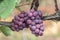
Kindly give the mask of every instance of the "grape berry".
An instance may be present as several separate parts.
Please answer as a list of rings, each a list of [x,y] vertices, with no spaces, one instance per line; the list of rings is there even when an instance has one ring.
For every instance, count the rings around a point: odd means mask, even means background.
[[[27,13],[23,11],[19,14],[20,15],[15,16],[13,20],[12,21],[11,26],[13,27],[9,27],[14,31],[24,30],[22,29],[25,28],[26,26],[25,20],[29,17],[27,17]]]
[[[31,31],[33,31],[31,32],[37,36],[40,36],[38,35],[42,36],[43,34],[44,29],[43,26],[43,22],[40,17],[42,17],[41,13],[42,14],[40,11],[35,11],[33,12],[29,11],[31,12],[27,14],[33,13],[32,14],[31,17],[28,15],[30,21],[26,23],[28,24],[30,22],[29,26]],[[28,19],[27,18],[27,20],[28,20]]]
[[[27,28],[27,25],[29,27],[33,35],[34,34],[37,36],[42,36],[43,34],[44,29],[43,25],[43,21],[41,20],[42,14],[40,11],[29,10],[31,11],[27,12],[22,11],[19,15],[15,16],[13,20],[12,21],[11,26],[13,27],[9,27],[12,29],[10,30],[16,31],[23,30],[23,28]]]

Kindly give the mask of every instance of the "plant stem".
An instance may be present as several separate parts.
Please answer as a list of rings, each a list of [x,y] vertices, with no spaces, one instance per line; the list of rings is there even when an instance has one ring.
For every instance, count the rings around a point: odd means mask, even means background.
[[[10,26],[9,27],[11,26],[11,22],[8,22],[0,21],[0,25]]]
[[[57,0],[54,0],[55,4],[55,9],[56,7],[55,11],[58,11],[59,10],[57,2]]]
[[[30,10],[31,9],[32,9],[34,5],[36,0],[33,0],[31,6]]]

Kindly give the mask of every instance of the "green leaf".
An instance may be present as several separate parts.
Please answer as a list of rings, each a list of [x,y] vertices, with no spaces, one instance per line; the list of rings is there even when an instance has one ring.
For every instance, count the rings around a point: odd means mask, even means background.
[[[17,0],[3,0],[0,4],[0,17],[2,18],[6,18],[12,11],[15,7]]]
[[[1,26],[0,29],[2,33],[6,36],[8,36],[12,34],[12,31],[9,27],[5,26]]]

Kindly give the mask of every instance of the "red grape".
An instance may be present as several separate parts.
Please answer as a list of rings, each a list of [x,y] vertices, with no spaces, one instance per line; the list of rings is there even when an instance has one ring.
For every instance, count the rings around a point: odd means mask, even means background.
[[[40,11],[32,11],[31,13],[31,10],[28,14],[29,20],[30,18],[30,22],[31,21],[29,25],[30,29],[34,35],[35,34],[37,36],[42,36],[43,34],[44,27],[43,26],[43,20],[42,22],[41,17],[42,15]],[[30,13],[31,15],[30,17],[29,15]],[[41,31],[43,32],[40,32]]]
[[[23,10],[20,14],[14,17],[14,19],[12,20],[12,24],[11,25],[12,27],[10,27],[13,31],[19,31],[19,30],[23,30],[24,28],[28,28],[29,27],[33,34],[35,34],[36,36],[42,36],[44,31],[44,27],[43,27],[43,21],[41,20],[42,14],[41,11],[34,11],[34,10],[31,10],[29,12],[24,12]],[[27,27],[27,26],[29,26]]]

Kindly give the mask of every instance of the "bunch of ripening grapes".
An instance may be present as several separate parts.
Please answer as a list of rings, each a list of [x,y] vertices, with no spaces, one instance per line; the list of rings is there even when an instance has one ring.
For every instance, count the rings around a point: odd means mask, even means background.
[[[15,31],[24,30],[22,29],[27,28],[27,25],[29,27],[33,35],[34,34],[37,36],[42,36],[44,31],[43,22],[41,19],[42,15],[41,11],[37,11],[31,10],[27,12],[23,11],[18,15],[14,17],[13,21],[12,19],[11,28],[10,26],[11,30]]]

